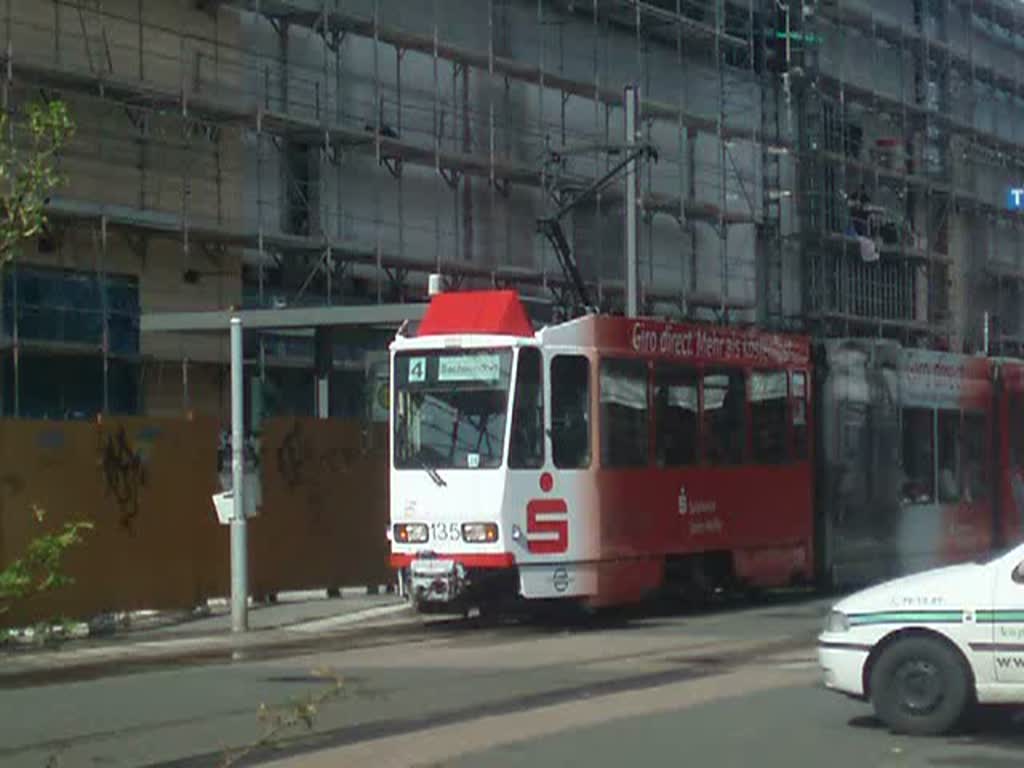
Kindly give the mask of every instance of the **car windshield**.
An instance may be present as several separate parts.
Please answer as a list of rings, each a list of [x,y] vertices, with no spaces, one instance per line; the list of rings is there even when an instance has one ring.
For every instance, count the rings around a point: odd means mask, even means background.
[[[408,352],[396,355],[394,374],[395,390],[393,424],[396,469],[491,468],[501,466],[508,406],[512,352],[506,350],[493,350]]]
[[[1019,557],[1024,561],[1024,545],[1018,544],[1010,547],[1004,546],[997,549],[993,549],[978,558],[976,558],[974,562],[981,565],[989,565],[1007,556],[1012,552],[1017,552]]]

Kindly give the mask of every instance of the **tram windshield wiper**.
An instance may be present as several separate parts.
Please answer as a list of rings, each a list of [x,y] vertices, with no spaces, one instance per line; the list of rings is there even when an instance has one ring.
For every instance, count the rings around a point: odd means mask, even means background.
[[[446,487],[447,484],[438,472],[436,468],[434,467],[421,457],[417,456],[417,460],[420,465],[437,486],[442,487]]]

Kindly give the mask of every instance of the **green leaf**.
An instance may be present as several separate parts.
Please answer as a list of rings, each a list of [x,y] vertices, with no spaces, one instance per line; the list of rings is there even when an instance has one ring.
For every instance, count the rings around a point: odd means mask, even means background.
[[[75,126],[66,104],[59,100],[31,102],[13,117],[6,114],[0,115],[0,260],[5,261],[13,257],[19,243],[38,234],[46,224],[45,200],[65,182],[59,164],[61,151],[74,136]]]
[[[0,573],[0,614],[8,612],[13,605],[39,594],[72,584],[74,580],[63,572],[63,561],[67,551],[83,542],[83,532],[94,528],[93,523],[85,521],[66,523],[55,533],[45,533],[35,538],[28,544],[24,556],[8,564]],[[41,525],[46,515],[37,507],[32,508],[33,519]]]

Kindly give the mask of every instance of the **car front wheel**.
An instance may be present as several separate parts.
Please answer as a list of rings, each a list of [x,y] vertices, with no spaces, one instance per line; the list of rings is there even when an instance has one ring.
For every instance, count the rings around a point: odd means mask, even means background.
[[[956,725],[965,712],[971,699],[969,676],[958,654],[943,641],[926,637],[907,637],[897,641],[883,651],[873,668],[870,680],[871,702],[878,717],[894,731],[912,735],[935,735],[947,732]]]

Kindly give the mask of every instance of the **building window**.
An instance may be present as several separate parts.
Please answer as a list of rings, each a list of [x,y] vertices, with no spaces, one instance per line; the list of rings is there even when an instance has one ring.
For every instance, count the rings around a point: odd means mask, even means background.
[[[711,464],[726,465],[741,464],[744,460],[746,449],[746,426],[745,409],[746,397],[743,374],[738,371],[721,371],[706,374],[703,378],[703,394],[702,413],[705,460]]]
[[[141,411],[138,363],[133,358],[139,353],[139,291],[136,277],[52,268],[19,266],[6,269],[3,275],[3,328],[9,339],[16,330],[22,350],[16,370],[12,358],[4,367],[3,413],[31,419],[92,419],[107,406],[108,413],[130,415]],[[108,354],[105,376],[103,351],[105,334]],[[47,354],[46,347],[59,347],[61,354]]]
[[[750,411],[753,461],[763,464],[778,464],[788,462],[787,437],[787,400],[788,396],[787,375],[785,371],[773,371],[771,372],[752,372],[750,380]]]
[[[686,466],[696,463],[699,430],[698,413],[698,381],[696,372],[689,369],[666,366],[658,366],[655,371],[655,441],[656,459],[659,466],[666,467]]]
[[[3,317],[5,334],[12,337],[16,321],[20,340],[102,347],[105,307],[109,334],[109,353],[116,355],[133,355],[139,352],[139,291],[137,278],[126,276],[20,266],[5,271],[3,284],[4,298]]]
[[[902,419],[903,465],[904,478],[903,489],[903,500],[908,503],[931,503],[934,499],[934,444],[933,411],[919,408],[908,408],[903,410]]]
[[[555,466],[561,469],[577,469],[589,467],[590,462],[590,385],[589,360],[584,356],[560,355],[553,358],[550,365],[551,383],[552,452]]]
[[[544,465],[544,419],[541,354],[537,348],[522,348],[519,353],[512,421],[509,467],[515,469],[538,468]]]
[[[611,468],[638,467],[648,465],[648,407],[647,364],[641,360],[602,360],[600,369],[601,435],[602,465]]]

